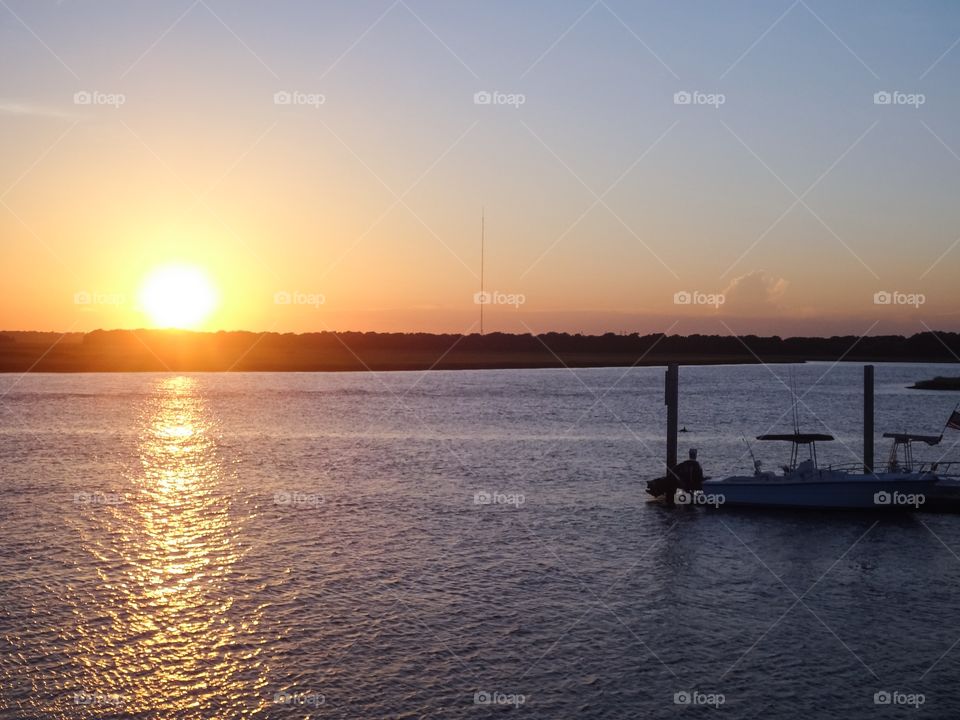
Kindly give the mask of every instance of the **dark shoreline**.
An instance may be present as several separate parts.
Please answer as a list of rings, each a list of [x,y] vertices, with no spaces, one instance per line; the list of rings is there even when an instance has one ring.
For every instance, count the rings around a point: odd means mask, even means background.
[[[913,385],[908,389],[932,390],[937,391],[960,391],[960,377],[950,377],[938,376],[932,379],[918,381]]]
[[[123,372],[313,372],[576,368],[660,366],[672,363],[691,365],[782,363],[814,361],[955,363],[960,355],[960,334],[940,332],[903,336],[804,338],[709,336],[678,336],[626,334],[582,335],[555,333],[514,335],[499,333],[478,335],[335,332],[292,334],[240,332],[195,333],[183,331],[122,330],[67,334],[0,332],[0,372],[16,373]]]

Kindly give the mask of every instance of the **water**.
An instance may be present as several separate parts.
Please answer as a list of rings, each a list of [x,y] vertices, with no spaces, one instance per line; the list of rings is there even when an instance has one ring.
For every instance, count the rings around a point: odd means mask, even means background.
[[[719,701],[727,717],[894,717],[919,704],[918,717],[957,717],[960,707],[953,680],[960,669],[960,520],[954,516],[670,510],[646,504],[642,483],[660,468],[664,419],[662,368],[352,374],[41,375],[0,378],[0,718],[387,718],[480,718],[504,712],[535,718],[624,718],[708,714]],[[791,429],[789,373],[796,377],[802,429],[836,434],[839,441],[821,449],[824,462],[857,462],[860,454],[861,370],[859,365],[684,367],[681,372],[681,452],[696,445],[708,476],[751,467],[740,435]],[[942,366],[882,365],[877,368],[877,429],[938,433],[958,396],[903,389],[915,380],[949,372]],[[771,467],[784,460],[785,447],[755,444],[754,451]],[[936,459],[960,436],[948,430],[947,443],[924,454]],[[891,705],[875,705],[876,692],[898,692]],[[477,492],[497,501],[476,505]]]

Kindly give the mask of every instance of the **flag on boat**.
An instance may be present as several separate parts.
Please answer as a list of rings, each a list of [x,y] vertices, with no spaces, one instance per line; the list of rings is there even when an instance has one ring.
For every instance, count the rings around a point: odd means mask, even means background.
[[[955,429],[960,430],[960,411],[954,410],[951,415],[947,422],[946,427]]]

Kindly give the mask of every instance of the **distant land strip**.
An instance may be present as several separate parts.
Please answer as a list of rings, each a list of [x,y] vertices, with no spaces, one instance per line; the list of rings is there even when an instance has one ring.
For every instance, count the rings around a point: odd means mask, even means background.
[[[0,372],[85,372],[302,371],[427,370],[651,366],[675,362],[685,364],[739,364],[811,361],[875,361],[956,362],[960,354],[960,333],[928,332],[910,336],[832,337],[828,338],[695,335],[629,334],[580,335],[567,333],[458,335],[454,334],[346,332],[290,334],[235,331],[210,333],[168,330],[99,330],[88,333],[0,332]]]
[[[960,391],[960,377],[948,377],[938,376],[932,379],[917,381],[910,389]]]

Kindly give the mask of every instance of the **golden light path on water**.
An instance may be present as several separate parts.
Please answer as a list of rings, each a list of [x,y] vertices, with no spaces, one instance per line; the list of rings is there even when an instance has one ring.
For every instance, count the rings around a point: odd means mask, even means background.
[[[216,445],[216,420],[191,377],[160,378],[139,417],[138,453],[142,469],[132,477],[131,500],[112,507],[108,521],[113,526],[105,536],[125,556],[122,573],[99,570],[105,601],[100,608],[111,620],[78,632],[76,657],[83,658],[88,676],[81,681],[92,709],[111,709],[124,715],[153,717],[245,717],[258,715],[266,704],[265,680],[258,657],[263,646],[257,635],[261,617],[259,609],[232,612],[236,598],[231,588],[231,574],[239,557],[239,521],[230,513],[230,497],[222,490],[228,468]]]
[[[537,718],[670,716],[678,690],[726,693],[731,717],[821,717],[826,696],[837,718],[871,716],[878,687],[926,695],[923,717],[960,718],[960,699],[949,682],[960,670],[943,618],[960,616],[957,515],[816,514],[667,511],[644,502],[641,480],[656,458],[644,460],[636,438],[653,443],[662,422],[662,369],[641,367],[626,377],[615,368],[584,371],[582,377],[556,370],[480,373],[384,374],[383,385],[357,374],[48,374],[0,381],[28,386],[7,396],[16,414],[0,419],[0,719],[395,718],[479,719],[501,711]],[[690,389],[683,404],[709,451],[710,474],[742,469],[743,441],[726,429],[747,418],[764,430],[782,414],[783,393],[759,365],[684,368]],[[906,389],[917,377],[934,377],[943,366],[904,364],[885,368],[885,391],[878,394],[878,428],[923,427],[952,413],[955,399]],[[826,364],[791,366],[803,389],[823,380],[809,401],[844,429],[859,426],[862,366],[842,363],[824,377]],[[811,601],[830,629],[809,613],[782,618],[793,588],[806,589],[830,569]],[[584,588],[608,589],[610,610],[584,612]],[[526,697],[525,706],[479,707],[480,693]],[[477,503],[477,492],[524,493],[525,504]],[[602,392],[611,411],[637,427],[627,432],[606,410],[582,415]],[[422,430],[406,411],[389,411],[399,396],[432,427]],[[831,463],[845,461],[840,443],[824,450]],[[881,682],[865,671],[857,656],[874,668]]]

